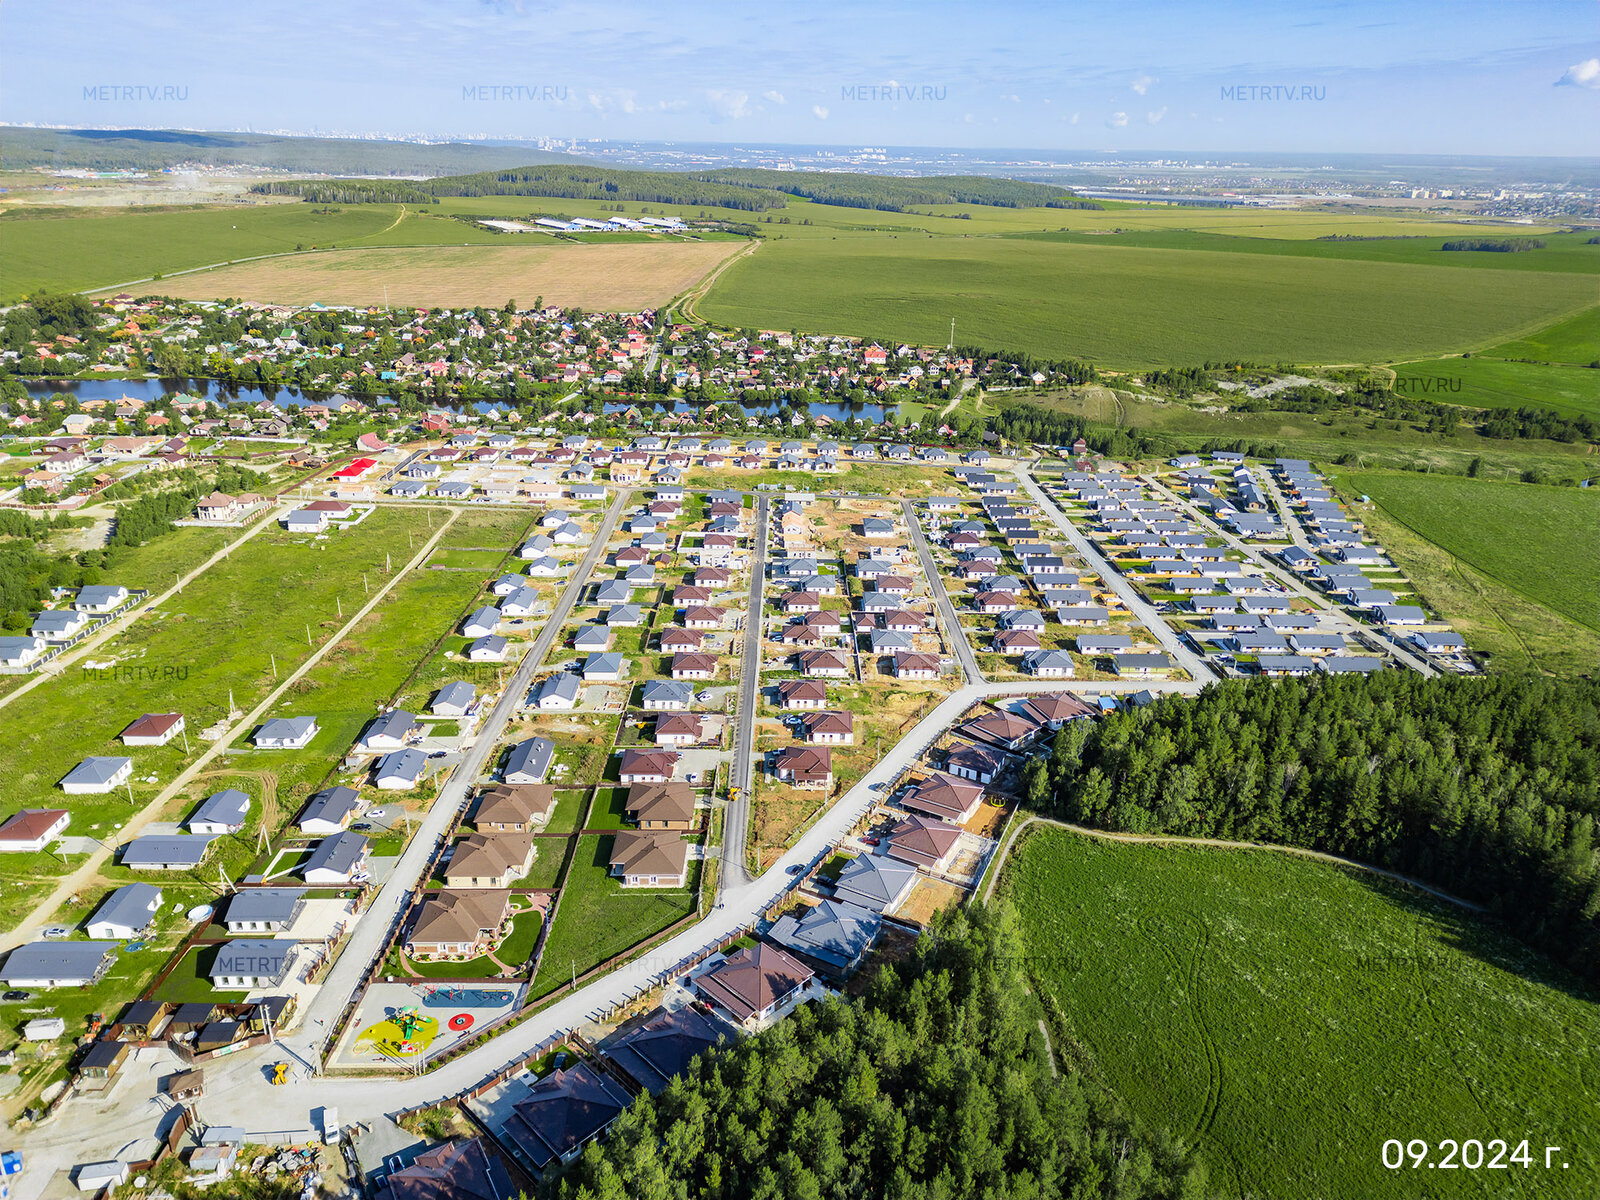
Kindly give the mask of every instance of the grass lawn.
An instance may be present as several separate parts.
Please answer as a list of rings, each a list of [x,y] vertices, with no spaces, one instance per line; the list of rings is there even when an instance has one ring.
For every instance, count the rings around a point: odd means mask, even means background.
[[[1600,372],[1585,366],[1503,361],[1481,356],[1449,358],[1394,364],[1396,392],[1405,396],[1481,408],[1538,408],[1573,416],[1600,416]],[[1595,346],[1594,355],[1600,359],[1600,346]]]
[[[690,886],[684,889],[627,888],[609,875],[610,835],[591,835],[580,838],[574,863],[565,883],[560,904],[531,993],[533,997],[543,996],[571,978],[575,970],[578,975],[621,953],[695,909],[694,874],[697,865],[691,863]]]
[[[1600,495],[1590,490],[1406,473],[1352,472],[1336,476],[1347,498],[1366,493],[1390,517],[1504,585],[1578,623],[1600,630],[1600,553],[1596,552],[1600,531]]]
[[[1600,361],[1600,306],[1596,306],[1518,339],[1489,348],[1484,353],[1490,356],[1511,359],[1528,359],[1547,362],[1590,365]]]
[[[585,829],[618,830],[625,826],[624,807],[629,789],[625,787],[602,788],[597,791],[594,802],[584,823]]]
[[[532,956],[543,923],[542,914],[533,910],[527,910],[515,916],[512,930],[505,938],[496,952],[496,957],[508,966],[516,966],[527,963]]]
[[[1591,1195],[1600,1183],[1600,1162],[1586,1152],[1570,1152],[1556,1188],[1536,1148],[1534,1169],[1438,1172],[1421,1192],[1415,1173],[1383,1169],[1379,1155],[1384,1139],[1537,1138],[1537,1146],[1589,1147],[1600,1137],[1600,1107],[1592,1102],[1600,1059],[1600,1006],[1571,978],[1462,910],[1365,872],[1271,852],[1109,844],[1054,829],[1030,836],[1007,868],[1002,891],[1015,902],[1037,986],[1055,1000],[1070,1035],[1139,1119],[1198,1146],[1217,1195],[1375,1200],[1429,1196],[1542,1197]]]
[[[952,313],[959,313],[972,344],[1121,365],[1187,365],[1213,358],[1307,362],[1375,361],[1453,352],[1498,342],[1561,319],[1593,300],[1592,279],[1580,272],[1488,269],[1409,263],[1126,246],[1101,237],[1076,243],[1000,238],[878,237],[827,239],[783,237],[730,264],[697,307],[701,316],[730,325],[844,333],[928,345],[944,344]]]

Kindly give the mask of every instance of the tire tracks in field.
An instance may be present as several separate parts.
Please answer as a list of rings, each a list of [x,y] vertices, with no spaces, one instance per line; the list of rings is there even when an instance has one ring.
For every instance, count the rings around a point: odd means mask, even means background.
[[[1423,967],[1429,953],[1422,943],[1423,930],[1419,923],[1414,932],[1412,952],[1411,971],[1421,1007],[1442,1042],[1450,1047],[1449,1057],[1475,1106],[1490,1128],[1498,1115],[1491,1112],[1481,1096],[1470,1072],[1466,1070],[1455,1047],[1456,1043],[1445,1025]]]
[[[1185,913],[1171,923],[1180,928],[1196,925],[1198,931],[1187,939],[1188,954],[1182,956],[1174,947],[1174,938],[1166,920],[1142,917],[1137,924],[1167,960],[1175,978],[1183,978],[1188,994],[1189,1012],[1197,1033],[1205,1068],[1207,1083],[1199,1114],[1190,1133],[1191,1140],[1199,1141],[1207,1136],[1215,1124],[1223,1089],[1223,1072],[1220,1052],[1212,1029],[1204,1011],[1202,976],[1205,958],[1210,947],[1210,929],[1203,917]]]

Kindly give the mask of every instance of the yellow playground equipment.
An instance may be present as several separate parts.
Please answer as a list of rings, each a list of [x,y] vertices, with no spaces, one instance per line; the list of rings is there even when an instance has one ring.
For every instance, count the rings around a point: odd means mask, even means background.
[[[280,1062],[274,1065],[271,1081],[272,1085],[284,1085],[287,1081],[289,1066],[288,1062]]]

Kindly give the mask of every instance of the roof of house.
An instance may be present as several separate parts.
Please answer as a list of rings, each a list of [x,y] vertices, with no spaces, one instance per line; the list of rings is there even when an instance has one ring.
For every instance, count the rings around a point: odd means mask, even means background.
[[[980,744],[974,745],[958,744],[951,747],[947,754],[947,769],[954,770],[958,768],[969,770],[979,774],[996,774],[1003,768],[1005,761],[1005,753],[998,747]]]
[[[197,866],[203,859],[211,838],[204,835],[145,835],[135,838],[124,846],[121,861],[124,866],[136,866],[141,864]]]
[[[350,874],[367,850],[366,838],[349,830],[328,836],[321,840],[304,866],[303,875],[315,870],[324,870],[340,874]]]
[[[163,892],[149,883],[135,882],[118,888],[107,897],[89,921],[90,925],[105,923],[134,930],[142,929],[153,919],[162,902]]]
[[[669,1012],[660,1010],[642,1024],[622,1037],[606,1051],[608,1058],[632,1079],[653,1094],[660,1092],[674,1076],[681,1074],[698,1055],[718,1044],[724,1035],[723,1030],[709,1018],[691,1006]]]
[[[446,877],[497,878],[504,876],[511,868],[519,868],[526,862],[532,841],[527,835],[514,833],[474,833],[458,841],[445,868]]]
[[[22,809],[0,825],[0,842],[28,842],[35,841],[47,835],[53,826],[64,817],[70,817],[67,809]]]
[[[292,920],[295,908],[305,895],[305,889],[284,887],[242,888],[229,898],[224,915],[225,923],[261,922],[266,923],[285,923]]]
[[[131,765],[131,759],[126,757],[108,756],[89,756],[81,762],[61,780],[61,784],[106,784],[120,772]]]
[[[782,700],[810,700],[825,701],[827,695],[826,686],[821,681],[805,679],[791,679],[780,681],[777,689]]]
[[[906,805],[933,812],[940,816],[957,817],[982,795],[983,788],[978,785],[966,783],[943,774],[933,774],[917,784],[906,798]]]
[[[248,815],[251,804],[250,796],[238,789],[228,788],[213,794],[205,799],[188,818],[187,824],[192,825],[209,823],[228,825],[242,825]]]
[[[655,774],[669,776],[673,773],[680,756],[672,750],[628,748],[624,750],[621,757],[620,772],[623,776],[634,774],[646,775]]]
[[[853,736],[853,714],[848,712],[818,711],[801,716],[801,722],[808,735],[813,736],[824,734]]]
[[[297,740],[315,726],[315,716],[299,716],[291,718],[274,718],[264,722],[253,738],[257,743],[278,740]]]
[[[625,803],[625,811],[640,823],[664,821],[678,823],[692,821],[695,807],[693,790],[688,783],[645,783],[631,784]]]
[[[915,878],[917,871],[915,867],[884,856],[863,854],[851,859],[840,872],[836,882],[836,890],[863,897],[880,907],[889,903],[898,897],[909,881]]]
[[[796,782],[826,781],[831,775],[832,751],[827,746],[789,745],[780,748],[776,753],[774,761],[774,770],[790,772]]]
[[[613,868],[620,867],[624,875],[680,875],[687,867],[688,843],[675,833],[640,830],[622,830],[615,835],[609,861]]]
[[[408,748],[384,754],[375,765],[375,777],[380,780],[387,778],[403,779],[415,782],[420,778],[427,765],[428,757],[423,751],[413,748]]]
[[[210,978],[225,976],[278,976],[283,970],[288,958],[297,944],[290,939],[238,939],[224,943],[218,951],[211,967],[207,973]]]
[[[504,774],[509,781],[513,775],[527,776],[540,781],[548,770],[552,760],[555,748],[553,741],[542,737],[533,737],[524,740],[513,746],[507,757]]]
[[[323,820],[335,824],[342,824],[345,818],[354,813],[359,803],[359,793],[353,789],[341,785],[319,791],[311,796],[298,820],[302,825],[313,820]]]
[[[845,901],[827,900],[798,914],[781,916],[768,933],[772,939],[791,949],[840,969],[856,962],[869,946],[882,923],[880,914]]]
[[[182,715],[177,713],[167,714],[145,714],[128,725],[118,736],[125,739],[129,737],[161,737],[184,720]]]
[[[91,979],[106,957],[115,950],[119,943],[112,941],[38,941],[24,944],[12,950],[0,972],[0,982],[49,979],[60,980]]]
[[[525,824],[537,817],[549,813],[555,805],[555,789],[552,785],[532,784],[498,785],[485,789],[479,796],[474,821],[479,824]]]
[[[496,929],[508,913],[510,892],[507,888],[447,889],[426,895],[410,934],[410,941],[425,943],[470,943],[476,940],[481,930]]]
[[[608,1126],[630,1102],[622,1087],[582,1060],[572,1067],[554,1072],[531,1087],[528,1097],[514,1105],[514,1113],[501,1132],[539,1167],[574,1150]]]
[[[467,708],[476,700],[476,685],[463,681],[454,681],[441,688],[434,698],[431,706],[436,710],[443,707]]]
[[[1029,714],[1042,723],[1056,722],[1095,715],[1099,711],[1071,693],[1055,692],[1029,697],[1022,706]]]
[[[912,814],[892,827],[888,837],[889,851],[900,848],[934,859],[941,859],[959,839],[962,833],[959,828],[946,822],[917,814]]]
[[[688,703],[692,702],[694,694],[693,684],[689,681],[669,680],[654,680],[645,682],[643,697],[645,703],[677,702]]]
[[[759,942],[727,956],[723,961],[696,978],[696,985],[739,1019],[745,1020],[806,984],[814,975],[813,971],[778,947],[766,942]]]
[[[408,1166],[390,1172],[375,1186],[374,1200],[514,1200],[519,1192],[502,1161],[480,1138],[474,1138],[445,1142],[422,1153]]]

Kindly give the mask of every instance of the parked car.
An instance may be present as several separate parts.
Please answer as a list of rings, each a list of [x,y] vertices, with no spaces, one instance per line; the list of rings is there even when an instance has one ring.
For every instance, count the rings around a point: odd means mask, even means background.
[[[59,925],[53,925],[45,928],[42,932],[42,937],[48,939],[63,939],[69,937],[71,932],[70,927]]]
[[[32,998],[32,993],[27,991],[17,990],[9,990],[0,995],[0,1001],[11,1002],[21,1002],[26,1001]]]

